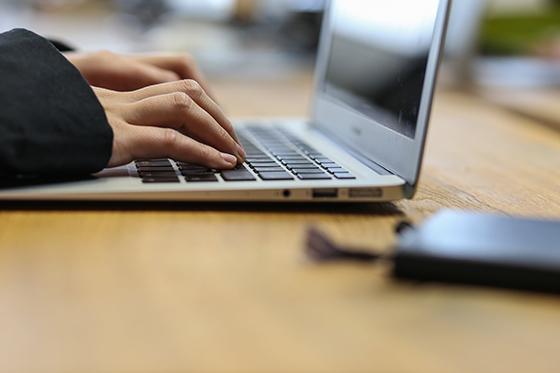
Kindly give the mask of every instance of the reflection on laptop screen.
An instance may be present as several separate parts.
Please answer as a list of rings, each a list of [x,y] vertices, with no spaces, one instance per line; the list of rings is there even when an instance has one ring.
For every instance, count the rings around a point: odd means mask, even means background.
[[[327,94],[369,117],[381,124],[411,138],[415,136],[417,123],[429,52],[433,37],[439,0],[334,0],[332,4],[332,41],[324,88]]]

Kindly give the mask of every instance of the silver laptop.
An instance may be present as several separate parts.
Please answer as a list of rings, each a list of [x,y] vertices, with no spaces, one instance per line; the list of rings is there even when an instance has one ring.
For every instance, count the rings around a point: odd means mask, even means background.
[[[103,171],[89,179],[1,188],[0,200],[199,201],[276,201],[369,202],[390,201],[413,197],[419,176],[437,72],[447,24],[450,0],[333,0],[327,4],[316,72],[316,86],[311,118],[306,120],[265,120],[236,122],[237,131],[247,152],[247,162],[234,170],[220,171],[166,159],[139,160],[127,166]]]

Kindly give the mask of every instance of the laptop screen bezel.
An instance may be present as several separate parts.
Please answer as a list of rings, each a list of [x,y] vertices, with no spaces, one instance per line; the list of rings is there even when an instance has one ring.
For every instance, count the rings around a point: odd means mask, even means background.
[[[315,79],[315,94],[312,112],[312,124],[318,128],[330,134],[365,157],[405,180],[409,184],[415,188],[419,177],[421,167],[439,64],[444,44],[451,0],[440,0],[434,30],[433,40],[430,48],[415,134],[414,139],[393,130],[360,112],[336,98],[327,94],[325,89],[327,69],[330,57],[333,35],[332,24],[334,16],[332,1],[328,1],[325,13]]]

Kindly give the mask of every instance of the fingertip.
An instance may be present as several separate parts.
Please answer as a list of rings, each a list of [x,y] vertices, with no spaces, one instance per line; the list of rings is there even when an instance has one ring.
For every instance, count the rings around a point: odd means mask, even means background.
[[[236,156],[226,153],[220,153],[220,155],[225,167],[233,168],[234,167],[237,165],[238,160]]]

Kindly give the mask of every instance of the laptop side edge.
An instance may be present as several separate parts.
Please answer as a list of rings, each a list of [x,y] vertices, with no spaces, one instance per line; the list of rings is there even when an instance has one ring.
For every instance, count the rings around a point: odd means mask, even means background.
[[[402,178],[406,182],[404,193],[407,198],[412,199],[416,192],[423,161],[429,124],[436,87],[437,79],[444,48],[450,11],[452,0],[439,0],[431,44],[429,49],[415,136],[412,140],[401,134],[394,132],[369,118],[337,101],[325,93],[324,89],[333,35],[333,21],[332,16],[334,0],[329,0],[326,7],[315,75],[314,97],[311,110],[311,125],[358,155],[365,163],[376,165],[372,169],[380,168]],[[378,154],[374,154],[363,151],[363,143],[369,139],[380,142]],[[356,128],[342,128],[333,123],[333,119],[351,124],[356,123]]]

